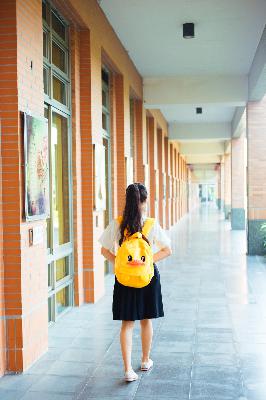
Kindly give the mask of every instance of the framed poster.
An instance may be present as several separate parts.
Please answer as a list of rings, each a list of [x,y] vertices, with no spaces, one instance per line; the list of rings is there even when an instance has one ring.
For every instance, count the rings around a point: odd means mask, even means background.
[[[35,117],[24,112],[24,150],[25,166],[24,170],[25,176],[25,217],[27,221],[32,220],[45,219],[49,217],[50,212],[49,189],[49,151],[48,128],[48,120],[43,117]]]
[[[94,207],[96,211],[101,211],[106,209],[106,185],[105,162],[105,146],[99,143],[94,143],[94,200]]]

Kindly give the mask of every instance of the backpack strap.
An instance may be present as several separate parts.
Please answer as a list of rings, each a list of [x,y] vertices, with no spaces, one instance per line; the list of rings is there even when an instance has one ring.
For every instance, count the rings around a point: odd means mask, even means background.
[[[142,233],[143,233],[145,237],[147,237],[153,226],[155,222],[155,218],[147,217],[145,221],[144,225],[142,229]]]
[[[116,218],[116,219],[119,224],[123,223],[122,222],[123,216],[122,217],[121,215]],[[127,228],[125,228],[124,233],[124,238],[127,234]]]
[[[147,237],[153,226],[155,222],[155,218],[147,217],[145,221],[142,229],[142,233],[143,233],[145,237]],[[119,224],[121,224],[123,216],[119,216],[115,219],[117,220]],[[124,236],[127,232],[127,228],[125,228]]]

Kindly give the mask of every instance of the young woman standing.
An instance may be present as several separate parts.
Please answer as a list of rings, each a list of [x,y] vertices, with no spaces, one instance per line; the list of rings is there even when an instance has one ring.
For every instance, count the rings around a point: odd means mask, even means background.
[[[147,236],[148,241],[151,245],[155,244],[160,250],[153,254],[154,275],[150,283],[146,286],[142,288],[136,288],[125,286],[119,283],[115,276],[115,281],[113,293],[113,303],[112,307],[113,315],[113,320],[122,320],[120,336],[121,350],[124,363],[125,375],[125,381],[133,381],[139,378],[134,371],[131,364],[132,340],[133,329],[135,320],[140,320],[141,330],[142,350],[141,371],[148,371],[153,365],[153,361],[149,358],[151,347],[153,334],[152,319],[164,316],[160,279],[160,275],[157,267],[155,263],[171,254],[171,242],[169,238],[156,220],[154,225]],[[144,223],[147,216],[147,191],[144,185],[140,183],[129,184],[126,190],[126,200],[121,224],[115,219],[113,219],[102,234],[99,240],[102,246],[101,251],[102,255],[111,262],[115,263],[115,247],[122,244],[125,227],[131,235],[136,232],[141,232]]]

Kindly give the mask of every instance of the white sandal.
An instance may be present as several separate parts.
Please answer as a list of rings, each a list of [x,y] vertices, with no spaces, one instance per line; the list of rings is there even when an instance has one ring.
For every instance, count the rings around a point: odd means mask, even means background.
[[[129,382],[134,381],[138,379],[138,375],[135,373],[133,369],[132,370],[125,372],[124,378],[125,376],[125,381]]]
[[[142,362],[141,365],[141,370],[143,371],[147,371],[153,367],[153,362],[150,358],[148,361],[149,362]]]

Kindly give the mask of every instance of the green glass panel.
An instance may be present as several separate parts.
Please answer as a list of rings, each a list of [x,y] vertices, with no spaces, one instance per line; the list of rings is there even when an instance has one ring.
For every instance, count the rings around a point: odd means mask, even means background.
[[[68,260],[65,258],[61,258],[63,259],[60,259],[55,262],[56,266],[56,280],[57,282],[62,279],[69,275]]]
[[[65,83],[58,79],[57,77],[53,76],[53,98],[59,102],[65,105],[66,105],[66,88]]]
[[[102,128],[107,131],[108,128],[107,123],[107,115],[104,113],[102,113]]]
[[[43,56],[47,58],[48,58],[48,36],[46,32],[43,32]]]
[[[52,303],[53,305],[52,297],[49,297],[48,300],[48,322],[51,322],[52,320],[52,307],[53,309]]]
[[[70,288],[71,287],[67,286],[56,293],[56,310],[57,314],[59,314],[63,312],[70,304],[69,300],[70,298]]]
[[[44,93],[47,94],[48,94],[48,70],[45,68],[43,68],[43,83],[44,87],[43,85]]]
[[[47,19],[48,15],[48,8],[46,3],[44,2],[42,2],[42,17],[47,23],[48,21],[48,17]]]
[[[66,58],[65,51],[58,46],[55,42],[53,42],[52,47],[52,63],[61,70],[61,71],[66,72]]]
[[[51,140],[52,158],[52,199],[53,221],[53,227],[54,245],[56,246],[70,242],[70,232],[69,209],[69,178],[68,155],[68,135],[67,118],[64,117],[56,113],[53,113],[52,122]]]
[[[65,26],[59,18],[53,13],[52,14],[52,27],[55,32],[65,41],[66,37],[66,28]]]

